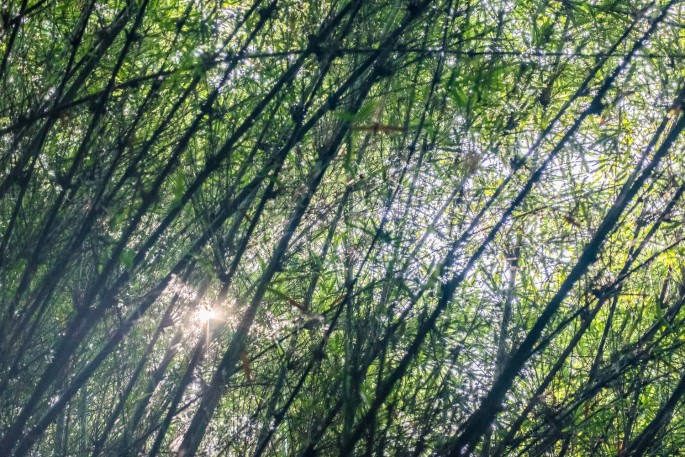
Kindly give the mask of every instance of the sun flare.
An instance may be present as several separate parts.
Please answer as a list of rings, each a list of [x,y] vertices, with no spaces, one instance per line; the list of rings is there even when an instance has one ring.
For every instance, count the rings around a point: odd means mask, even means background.
[[[213,320],[217,320],[219,317],[218,311],[213,308],[200,308],[196,314],[196,318],[199,322],[204,323],[208,323]]]

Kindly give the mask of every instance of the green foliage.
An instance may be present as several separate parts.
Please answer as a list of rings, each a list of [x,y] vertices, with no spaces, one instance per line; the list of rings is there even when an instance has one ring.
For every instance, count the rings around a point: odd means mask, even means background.
[[[523,0],[514,2],[434,0],[328,1],[15,0],[0,8],[0,455],[178,455],[676,455],[685,444],[683,429],[685,295],[683,181],[683,5],[674,1]]]

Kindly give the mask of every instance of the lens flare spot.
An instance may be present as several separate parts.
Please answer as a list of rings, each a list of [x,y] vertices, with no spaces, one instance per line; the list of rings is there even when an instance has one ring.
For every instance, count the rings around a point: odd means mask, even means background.
[[[213,320],[218,320],[219,314],[215,309],[207,308],[200,308],[197,312],[196,317],[199,322],[203,323],[207,323]]]

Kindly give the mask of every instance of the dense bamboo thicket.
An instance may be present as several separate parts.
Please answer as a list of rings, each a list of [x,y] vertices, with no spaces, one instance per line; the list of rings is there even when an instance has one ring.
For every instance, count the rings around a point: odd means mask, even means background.
[[[685,6],[677,0],[6,0],[0,10],[0,456],[466,456],[674,456],[685,446],[685,287],[684,200]]]

